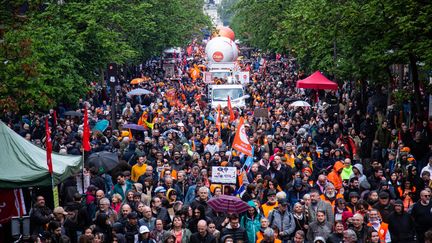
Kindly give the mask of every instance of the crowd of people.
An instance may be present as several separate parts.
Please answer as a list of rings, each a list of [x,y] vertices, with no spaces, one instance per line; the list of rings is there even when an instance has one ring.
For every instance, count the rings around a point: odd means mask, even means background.
[[[129,243],[244,242],[297,242],[357,242],[361,243],[394,242],[432,242],[432,214],[431,189],[432,157],[431,153],[432,123],[420,114],[414,118],[408,111],[397,112],[395,107],[383,106],[363,99],[355,83],[346,82],[336,91],[299,90],[295,88],[296,81],[305,77],[294,58],[277,55],[268,57],[261,54],[255,54],[241,62],[242,68],[251,72],[251,82],[245,86],[249,97],[245,108],[234,108],[235,121],[230,121],[228,108],[223,108],[219,128],[216,122],[216,109],[211,109],[206,99],[206,84],[200,79],[192,80],[186,71],[202,60],[182,61],[177,62],[176,76],[167,78],[158,62],[149,62],[139,68],[139,73],[151,79],[138,85],[151,91],[153,95],[127,97],[126,93],[136,87],[129,84],[130,79],[123,77],[117,90],[118,130],[111,127],[103,131],[93,131],[91,139],[91,153],[103,151],[117,152],[120,164],[110,172],[86,165],[83,172],[69,178],[60,185],[60,207],[48,208],[44,195],[36,195],[30,214],[32,238],[36,242],[125,242]],[[49,113],[54,151],[61,154],[82,154],[83,127],[81,118],[64,116],[67,106],[63,104],[55,109],[59,118],[54,122],[54,109]],[[36,113],[20,117],[6,112],[2,120],[28,140],[43,147],[45,135],[42,116]],[[102,90],[94,89],[79,105],[78,110],[87,109],[91,126],[103,119],[111,120],[111,101]],[[248,169],[243,166],[247,157],[231,148],[240,115],[244,117],[246,133],[254,150],[253,163]],[[237,196],[250,206],[245,212],[231,214],[216,211],[206,202],[223,194]],[[212,166],[235,166],[243,184],[223,185],[212,183]],[[123,130],[122,125],[144,123],[146,131]],[[304,100],[313,104],[311,108],[289,106],[295,100]],[[254,116],[255,108],[267,108],[268,118]],[[384,95],[381,90],[367,89],[367,97]]]

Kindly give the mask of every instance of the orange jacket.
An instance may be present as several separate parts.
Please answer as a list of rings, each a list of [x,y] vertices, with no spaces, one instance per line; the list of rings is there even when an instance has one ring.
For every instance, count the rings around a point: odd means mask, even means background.
[[[263,214],[267,219],[269,215],[269,213],[270,211],[278,206],[278,202],[277,201],[274,205],[270,205],[266,203],[261,205],[262,210]]]
[[[260,231],[259,230],[256,234],[256,243],[260,243],[264,238],[263,233]],[[282,241],[278,239],[276,239],[275,238],[274,243],[281,243]]]
[[[326,198],[325,194],[321,194],[320,196],[321,200],[325,201],[331,204],[333,209],[334,209],[335,204],[336,200],[336,199],[340,198],[344,198],[342,194],[338,193],[337,192],[335,199],[332,201],[331,201],[327,198]]]
[[[341,177],[339,173],[337,172],[340,170],[344,167],[344,165],[341,161],[337,161],[334,165],[333,167],[333,171],[328,175],[328,179],[335,187],[335,189],[339,191],[342,187],[343,186]]]

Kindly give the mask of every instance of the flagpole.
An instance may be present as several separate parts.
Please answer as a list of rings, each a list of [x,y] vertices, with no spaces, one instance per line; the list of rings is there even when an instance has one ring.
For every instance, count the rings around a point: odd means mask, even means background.
[[[46,155],[48,170],[49,173],[51,178],[51,182],[53,197],[54,207],[58,207],[58,190],[56,190],[54,180],[53,171],[52,154],[51,156],[52,150],[52,146],[51,133],[48,121],[48,116],[45,116],[45,133],[46,133],[45,137],[46,151]]]
[[[85,152],[84,148],[82,151],[82,167],[81,172],[82,176],[81,174],[82,188],[82,193],[84,196],[85,192],[85,185],[84,170],[85,153]]]
[[[228,161],[228,165],[229,164],[232,157],[232,153],[233,149],[231,145],[230,153],[228,159],[227,163]],[[231,128],[230,130],[230,134],[229,135],[228,142],[230,142],[232,134]]]

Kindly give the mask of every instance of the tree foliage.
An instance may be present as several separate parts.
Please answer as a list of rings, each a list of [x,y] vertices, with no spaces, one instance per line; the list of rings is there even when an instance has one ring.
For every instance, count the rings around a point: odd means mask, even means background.
[[[393,64],[409,64],[412,71],[421,63],[425,64],[424,68],[429,71],[431,66],[432,29],[430,22],[432,18],[432,1],[399,0],[311,0],[306,1],[300,0],[276,1],[258,0],[251,1],[242,0],[232,9],[235,13],[232,26],[242,39],[252,45],[265,50],[290,51],[296,55],[306,72],[310,73],[316,70],[324,71],[340,79],[360,80],[366,80],[383,83],[389,81],[389,67]]]
[[[103,71],[108,63],[131,64],[139,63],[152,56],[157,55],[166,47],[186,45],[191,36],[198,34],[202,28],[208,26],[210,22],[202,10],[203,0],[133,0],[129,1],[119,0],[70,0],[63,4],[53,1],[42,4],[38,1],[3,1],[0,9],[1,37],[0,54],[0,109],[4,109],[23,112],[30,110],[45,110],[54,106],[60,102],[74,103],[87,92],[87,83],[99,80],[103,75]]]

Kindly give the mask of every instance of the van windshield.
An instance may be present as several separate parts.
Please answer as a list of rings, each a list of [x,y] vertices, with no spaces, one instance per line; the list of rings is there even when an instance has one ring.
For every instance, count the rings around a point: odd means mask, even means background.
[[[233,100],[243,96],[243,89],[239,88],[234,88],[232,89],[213,89],[212,94],[213,92],[213,100],[216,101],[226,101],[228,100],[228,96],[230,96],[230,99]]]
[[[179,56],[179,54],[177,53],[164,53],[164,55],[163,55],[165,59],[169,59],[178,58]]]
[[[229,79],[227,78],[231,75],[230,72],[226,72],[220,71],[222,72],[211,72],[212,74],[212,78],[213,78],[226,79],[224,80]]]

